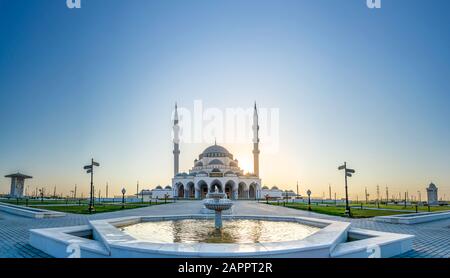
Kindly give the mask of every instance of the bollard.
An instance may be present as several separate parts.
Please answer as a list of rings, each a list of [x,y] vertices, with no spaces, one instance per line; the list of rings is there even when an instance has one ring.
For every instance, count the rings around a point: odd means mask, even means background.
[[[415,206],[416,213],[418,213],[418,205]]]

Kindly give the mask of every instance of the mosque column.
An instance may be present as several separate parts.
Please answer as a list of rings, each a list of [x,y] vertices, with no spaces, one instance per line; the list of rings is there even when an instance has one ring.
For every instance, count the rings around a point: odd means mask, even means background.
[[[174,176],[176,176],[179,172],[179,159],[180,151],[179,147],[180,139],[180,131],[178,113],[177,109],[177,105],[175,105],[175,111],[173,125],[173,131],[174,135],[173,140],[174,147],[173,151],[174,159]]]
[[[258,178],[259,176],[259,156],[260,152],[259,147],[259,133],[258,114],[256,105],[255,101],[253,120],[253,127],[252,125],[253,133],[253,148],[254,168],[254,173]]]
[[[247,199],[251,198],[249,196],[249,191],[247,188],[244,192],[244,195],[246,199]]]
[[[190,195],[190,191],[188,187],[187,190],[185,187],[184,192],[184,199],[189,199],[190,198],[189,193]]]

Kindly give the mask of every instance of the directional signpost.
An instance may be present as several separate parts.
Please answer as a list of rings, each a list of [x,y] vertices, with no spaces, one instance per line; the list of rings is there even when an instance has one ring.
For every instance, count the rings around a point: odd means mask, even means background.
[[[338,167],[338,170],[345,170],[345,185],[346,203],[345,214],[350,217],[351,217],[351,213],[349,203],[348,197],[348,193],[347,178],[353,176],[351,175],[355,173],[355,170],[347,168],[346,162],[344,162],[344,165]]]
[[[94,210],[95,212],[94,203],[94,191],[93,178],[94,166],[100,166],[100,164],[91,159],[91,164],[89,165],[84,166],[83,169],[91,176],[90,193],[89,209],[89,213],[92,213]]]

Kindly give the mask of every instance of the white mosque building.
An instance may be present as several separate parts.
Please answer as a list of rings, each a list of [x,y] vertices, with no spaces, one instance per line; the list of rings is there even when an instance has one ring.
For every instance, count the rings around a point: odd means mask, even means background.
[[[194,162],[193,166],[188,173],[179,173],[179,157],[180,153],[179,144],[179,135],[180,129],[178,124],[179,120],[178,115],[177,106],[175,106],[174,124],[173,126],[174,136],[173,140],[174,146],[174,177],[172,180],[172,188],[174,197],[190,199],[204,199],[207,193],[217,190],[226,193],[229,199],[257,199],[262,198],[261,180],[259,176],[259,136],[258,113],[255,103],[253,119],[253,144],[254,172],[251,174],[244,174],[244,172],[239,166],[238,160],[225,148],[216,144],[210,146],[204,150]]]

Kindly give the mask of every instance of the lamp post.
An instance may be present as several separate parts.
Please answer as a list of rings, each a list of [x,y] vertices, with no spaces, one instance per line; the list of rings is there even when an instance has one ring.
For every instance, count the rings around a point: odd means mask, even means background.
[[[39,190],[39,191],[41,199],[41,204],[43,202],[44,198],[44,188],[40,189]]]
[[[91,160],[91,164],[84,166],[84,171],[85,169],[87,173],[90,174],[91,179],[90,186],[90,194],[89,209],[88,207],[89,213],[92,213],[92,211],[95,211],[94,204],[94,189],[93,180],[94,166],[100,166],[100,164],[94,161],[93,157]]]
[[[308,211],[311,211],[311,198],[310,197],[312,192],[310,192],[312,191],[308,189],[307,193],[308,197]]]
[[[345,214],[350,217],[351,217],[351,213],[349,205],[348,194],[347,178],[353,176],[351,175],[355,173],[355,171],[356,170],[347,168],[346,162],[344,162],[344,165],[338,167],[338,170],[344,170],[345,174],[345,191],[346,203]]]
[[[125,197],[126,190],[124,187],[121,191],[123,196],[122,197],[122,209],[124,209]]]

